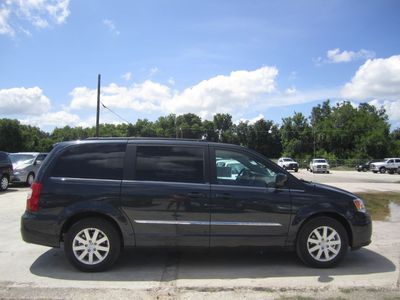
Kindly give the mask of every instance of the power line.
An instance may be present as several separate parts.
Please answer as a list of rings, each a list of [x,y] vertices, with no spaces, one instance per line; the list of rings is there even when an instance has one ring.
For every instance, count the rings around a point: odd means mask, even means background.
[[[131,125],[131,123],[121,116],[106,106],[101,102],[100,102],[103,107],[108,110],[120,119],[129,125],[130,123]]]

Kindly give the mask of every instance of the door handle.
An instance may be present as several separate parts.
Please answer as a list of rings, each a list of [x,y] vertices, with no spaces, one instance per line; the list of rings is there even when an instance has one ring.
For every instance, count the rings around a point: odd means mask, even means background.
[[[200,192],[189,192],[187,195],[187,197],[192,198],[204,198],[205,196],[205,194]]]
[[[231,199],[232,198],[230,193],[218,193],[214,196],[216,196],[216,198],[229,199]]]

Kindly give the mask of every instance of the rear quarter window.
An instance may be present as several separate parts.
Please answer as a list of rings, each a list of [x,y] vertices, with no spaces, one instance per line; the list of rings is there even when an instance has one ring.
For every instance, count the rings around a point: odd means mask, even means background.
[[[125,153],[126,144],[105,144],[83,144],[70,147],[61,154],[57,160],[51,172],[51,177],[89,178],[96,179],[108,179],[121,180],[123,176],[123,161]]]

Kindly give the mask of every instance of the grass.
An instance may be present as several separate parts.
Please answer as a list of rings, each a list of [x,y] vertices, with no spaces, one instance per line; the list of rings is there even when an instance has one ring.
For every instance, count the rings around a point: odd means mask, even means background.
[[[383,192],[381,193],[357,193],[357,195],[365,201],[366,208],[371,215],[373,220],[385,220],[390,214],[389,205],[390,201],[400,205],[400,193],[395,193]]]

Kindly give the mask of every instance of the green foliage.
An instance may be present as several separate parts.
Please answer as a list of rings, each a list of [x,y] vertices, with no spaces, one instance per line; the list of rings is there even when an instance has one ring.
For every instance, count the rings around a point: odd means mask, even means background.
[[[301,113],[295,113],[291,116],[283,119],[280,127],[271,120],[262,119],[252,124],[247,121],[234,124],[231,115],[219,113],[213,116],[213,120],[203,120],[195,114],[189,113],[177,116],[173,114],[159,117],[155,122],[144,119],[139,119],[133,124],[101,124],[99,130],[101,136],[125,137],[125,136],[205,139],[211,141],[238,144],[255,150],[271,158],[276,158],[283,155],[295,158],[303,164],[314,157],[324,157],[337,166],[346,164],[350,167],[369,158],[381,158],[391,156],[400,156],[400,128],[390,133],[390,127],[385,111],[365,103],[356,107],[345,101],[332,106],[328,100],[313,108],[309,119]],[[55,143],[63,141],[82,139],[95,136],[95,127],[87,128],[66,126],[61,128],[56,128],[49,134],[36,127],[20,124],[18,120],[0,119],[0,150],[9,152],[28,151],[49,151]],[[345,163],[344,158],[348,159]]]

